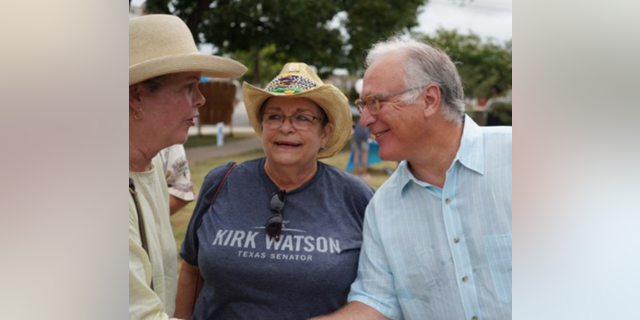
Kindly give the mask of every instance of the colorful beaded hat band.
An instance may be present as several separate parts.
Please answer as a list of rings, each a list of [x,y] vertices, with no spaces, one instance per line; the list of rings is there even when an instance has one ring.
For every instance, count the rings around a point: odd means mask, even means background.
[[[310,80],[306,78],[296,75],[287,75],[287,76],[275,78],[266,86],[265,90],[270,92],[277,93],[283,93],[288,95],[300,93],[311,89],[317,87],[317,84]]]

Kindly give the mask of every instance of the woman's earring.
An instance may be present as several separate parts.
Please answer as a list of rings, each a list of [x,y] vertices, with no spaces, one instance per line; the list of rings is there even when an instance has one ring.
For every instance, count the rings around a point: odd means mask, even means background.
[[[134,113],[133,115],[135,120],[142,121],[144,118],[144,113],[142,109],[136,110],[134,108]],[[138,112],[140,112],[140,116],[138,116]]]

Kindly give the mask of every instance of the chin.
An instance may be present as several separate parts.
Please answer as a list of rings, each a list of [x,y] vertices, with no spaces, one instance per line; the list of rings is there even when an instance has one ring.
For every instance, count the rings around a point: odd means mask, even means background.
[[[308,161],[308,159],[299,155],[286,154],[280,153],[273,153],[270,158],[273,163],[283,166],[289,166],[296,165],[300,166]]]
[[[300,161],[299,159],[295,159],[283,157],[272,157],[271,159],[272,163],[282,166],[287,166],[296,165],[300,163]]]
[[[402,155],[397,152],[394,152],[394,150],[388,150],[380,146],[380,148],[378,151],[378,155],[382,160],[387,161],[400,161],[403,159]]]
[[[176,139],[172,140],[175,142],[171,145],[178,144],[184,144],[188,139],[189,138],[188,131],[186,132],[184,132],[184,134],[180,136],[177,136]]]

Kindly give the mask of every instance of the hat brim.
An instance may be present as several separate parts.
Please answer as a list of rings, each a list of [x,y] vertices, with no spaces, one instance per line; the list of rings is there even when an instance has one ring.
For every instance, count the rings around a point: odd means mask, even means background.
[[[333,85],[324,85],[296,94],[289,94],[268,92],[264,90],[251,85],[245,82],[243,85],[243,97],[245,105],[250,122],[256,133],[260,136],[262,135],[262,129],[260,119],[258,119],[258,114],[264,101],[271,97],[306,98],[312,101],[322,108],[329,118],[328,121],[333,124],[334,128],[333,132],[327,141],[325,149],[319,152],[317,158],[325,158],[333,156],[342,149],[350,137],[351,133],[352,123],[348,101],[345,95]]]
[[[204,77],[236,78],[241,76],[248,70],[245,66],[238,62],[227,58],[197,53],[184,54],[162,57],[146,61],[129,67],[129,85],[135,84],[151,78],[167,74],[182,72],[201,72]]]

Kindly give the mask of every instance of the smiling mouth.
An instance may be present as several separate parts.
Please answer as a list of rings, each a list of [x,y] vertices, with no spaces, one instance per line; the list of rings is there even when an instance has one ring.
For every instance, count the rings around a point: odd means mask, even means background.
[[[374,135],[376,139],[381,136],[388,132],[390,130],[386,130],[381,132],[375,133],[374,134]]]
[[[275,143],[277,146],[281,146],[298,147],[302,145],[299,143],[283,142],[277,142]]]

